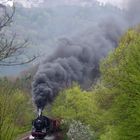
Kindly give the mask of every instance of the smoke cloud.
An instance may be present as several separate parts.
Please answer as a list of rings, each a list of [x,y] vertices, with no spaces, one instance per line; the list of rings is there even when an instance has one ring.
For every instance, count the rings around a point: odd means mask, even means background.
[[[70,39],[64,38],[60,39],[58,45],[57,49],[52,55],[48,57],[41,63],[35,76],[34,75],[34,80],[32,86],[33,99],[38,108],[42,108],[43,109],[46,105],[51,103],[58,94],[60,90],[61,90],[72,85],[73,81],[79,83],[83,88],[87,88],[93,83],[94,83],[99,76],[100,75],[99,70],[99,61],[107,55],[109,51],[113,50],[118,44],[119,40],[121,36],[127,28],[139,22],[140,21],[137,17],[137,13],[135,13],[140,7],[138,0],[134,0],[132,1],[128,0],[128,6],[127,13],[119,17],[115,16],[113,17],[109,17],[105,20],[94,26],[86,30],[82,33],[77,36]],[[133,23],[127,21],[133,19]],[[135,6],[137,7],[135,12]],[[136,15],[134,18],[133,15]]]

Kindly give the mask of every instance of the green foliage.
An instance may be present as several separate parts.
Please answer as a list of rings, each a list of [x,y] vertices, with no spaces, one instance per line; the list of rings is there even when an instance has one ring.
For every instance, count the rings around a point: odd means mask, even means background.
[[[111,105],[109,102],[109,108],[106,108],[106,112],[104,116],[104,121],[108,121],[104,134],[101,136],[101,140],[139,140],[140,138],[139,132],[140,122],[140,107],[139,109],[140,103],[140,34],[138,31],[134,30],[129,30],[126,34],[122,39],[119,45],[119,47],[104,60],[101,65],[102,79],[103,84],[108,90],[109,88],[109,96],[105,95],[102,97],[108,100],[111,99]]]
[[[96,106],[94,102],[94,97],[92,93],[90,92],[85,91],[81,90],[79,86],[75,86],[67,90],[64,90],[56,99],[52,107],[52,112],[53,116],[62,118],[66,120],[78,120],[85,124],[89,125],[93,128],[96,128],[97,119],[98,117],[97,110]]]
[[[3,140],[15,140],[18,134],[23,133],[29,130],[30,122],[32,116],[31,112],[30,108],[31,109],[29,102],[28,96],[20,90],[16,88],[15,88],[14,84],[13,84],[9,82],[5,79],[6,80],[0,80],[0,139]]]

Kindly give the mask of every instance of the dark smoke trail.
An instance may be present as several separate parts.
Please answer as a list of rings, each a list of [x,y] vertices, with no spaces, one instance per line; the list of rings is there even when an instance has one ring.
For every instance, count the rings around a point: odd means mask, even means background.
[[[33,85],[33,98],[38,108],[42,108],[42,109],[48,104],[52,102],[54,98],[59,92],[60,90],[70,86],[73,82],[77,82],[84,87],[88,87],[86,86],[91,84],[88,83],[93,83],[99,75],[99,71],[98,69],[99,65],[99,61],[108,54],[109,51],[116,47],[117,47],[118,43],[120,37],[123,33],[129,26],[129,24],[126,24],[124,20],[127,18],[121,17],[116,19],[114,18],[108,18],[106,23],[105,21],[87,30],[82,34],[81,34],[77,37],[70,39],[68,39],[64,38],[59,41],[59,45],[58,48],[51,57],[46,58],[46,60],[41,63],[37,72],[34,78]],[[129,7],[130,10],[126,13],[129,13],[127,19],[132,16],[131,15],[131,8]]]
[[[60,45],[54,54],[50,57],[45,60],[40,66],[34,78],[33,87],[33,94],[35,102],[38,107],[38,108],[42,108],[47,104],[53,101],[54,97],[57,95],[60,90],[71,85],[73,81],[77,82],[82,85],[86,84],[87,81],[93,81],[99,74],[98,66],[99,62],[100,59],[107,55],[108,51],[117,46],[117,43],[119,38],[122,33],[122,29],[120,29],[115,23],[111,23],[107,24],[107,23],[102,25],[98,25],[98,28],[90,29],[84,34],[79,36],[81,37],[70,40],[66,39],[62,39],[61,38],[59,46]]]

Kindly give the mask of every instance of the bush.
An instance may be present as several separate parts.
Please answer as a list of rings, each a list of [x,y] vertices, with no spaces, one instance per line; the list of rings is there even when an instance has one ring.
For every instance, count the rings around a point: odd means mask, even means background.
[[[6,80],[1,80],[0,83],[0,139],[3,140],[15,140],[18,134],[25,132],[25,131],[29,130],[29,125],[31,118],[32,114],[30,110],[31,108],[29,102],[28,96],[20,90],[15,88],[15,86],[11,83]]]
[[[69,128],[68,132],[67,133],[68,138],[71,140],[95,140],[95,138],[93,138],[94,134],[93,131],[91,131],[89,126],[87,126],[83,125],[80,121],[75,121],[73,120],[70,125]]]

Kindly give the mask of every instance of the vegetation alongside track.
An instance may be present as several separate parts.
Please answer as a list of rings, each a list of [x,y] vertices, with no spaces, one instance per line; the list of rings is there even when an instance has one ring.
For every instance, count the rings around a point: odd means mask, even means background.
[[[16,84],[8,81],[7,79],[2,79],[4,80],[0,80],[0,139],[3,140],[15,140],[18,135],[26,132],[30,130],[31,126],[31,121],[33,117],[33,109],[31,105],[30,99],[31,97],[26,93],[20,89],[16,87]]]

